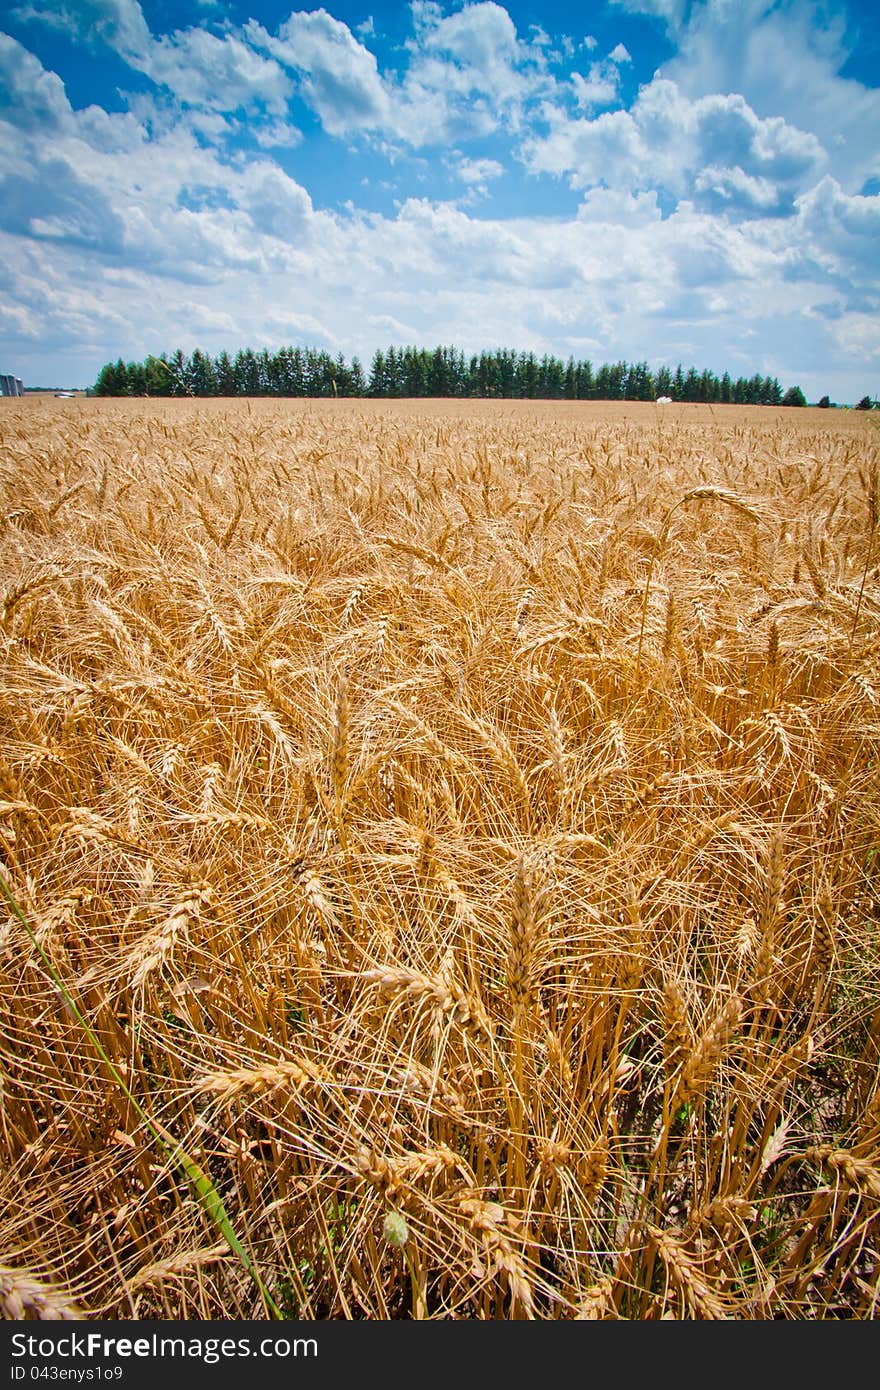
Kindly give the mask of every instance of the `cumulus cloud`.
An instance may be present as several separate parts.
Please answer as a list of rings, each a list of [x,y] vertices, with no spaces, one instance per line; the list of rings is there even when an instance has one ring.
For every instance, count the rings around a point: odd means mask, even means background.
[[[152,45],[152,37],[138,0],[76,0],[72,3],[58,3],[54,0],[32,0],[32,3],[15,8],[12,15],[21,21],[37,21],[67,33],[71,37],[92,44],[99,42],[106,44],[117,52],[127,61],[142,59]]]
[[[865,180],[880,173],[880,91],[840,75],[848,56],[843,8],[803,0],[790,4],[767,4],[765,0],[703,0],[693,5],[686,23],[678,21],[675,34],[678,52],[661,70],[691,99],[714,93],[739,93],[759,116],[783,115],[789,124],[812,132],[833,158],[833,174],[849,192],[857,191]]]
[[[421,40],[424,48],[449,54],[466,67],[482,75],[484,88],[496,84],[503,90],[518,53],[518,42],[516,28],[507,10],[490,0],[482,0],[446,17],[441,17],[439,6],[422,6]]]
[[[70,115],[71,109],[63,84],[57,75],[44,69],[37,58],[10,36],[0,32],[0,116],[15,123],[19,128],[51,130]]]
[[[592,63],[586,76],[578,72],[573,72],[570,80],[577,107],[582,110],[596,109],[616,103],[619,99],[620,87],[619,71],[614,63],[610,62]]]
[[[41,0],[15,12],[21,20],[37,20],[68,32],[69,36],[90,44],[103,43],[112,49],[132,68],[173,93],[183,103],[230,112],[259,103],[275,115],[283,113],[293,89],[291,82],[275,59],[260,54],[232,32],[219,37],[201,27],[178,31],[156,38],[152,35],[138,0],[78,0],[74,7]]]
[[[847,313],[835,323],[832,331],[836,340],[845,353],[852,357],[859,357],[872,363],[880,363],[880,323],[875,315],[861,313]]]
[[[301,75],[300,94],[315,111],[330,134],[345,135],[351,130],[376,128],[388,124],[390,105],[389,95],[380,77],[375,55],[354,37],[348,27],[321,8],[313,12],[293,12],[281,26],[275,38],[252,20],[245,29],[252,41],[264,47],[274,58]]]
[[[183,103],[229,112],[259,104],[274,115],[284,114],[294,87],[281,65],[272,58],[261,55],[234,35],[228,34],[220,38],[203,29],[190,29],[153,41],[144,57],[134,64],[153,81],[169,89]]]
[[[669,27],[676,29],[680,27],[687,8],[687,0],[610,0],[611,4],[628,13],[651,15],[663,20]]]
[[[593,119],[571,118],[559,112],[550,112],[550,133],[523,143],[523,158],[532,172],[567,176],[573,188],[587,188],[601,184],[617,187],[664,190],[676,198],[690,197],[699,203],[744,214],[792,211],[794,197],[827,159],[816,136],[791,126],[780,117],[760,119],[740,95],[714,95],[690,101],[671,80],[656,78],[641,90],[631,110],[606,113]]]
[[[12,40],[0,35],[0,130],[7,135],[0,143],[0,227],[15,235],[92,252],[107,262],[149,266],[155,275],[202,282],[223,267],[268,268],[286,259],[285,243],[295,240],[300,254],[316,217],[308,193],[271,161],[258,158],[244,164],[224,159],[217,150],[204,146],[186,124],[162,119],[163,111],[149,108],[156,121],[148,125],[129,113],[109,113],[93,106],[77,112],[70,106],[62,82]]]
[[[352,30],[325,9],[291,12],[274,33],[253,19],[245,24],[238,37],[225,35],[223,58],[243,64],[240,48],[245,43],[254,60],[275,65],[249,75],[249,90],[256,92],[262,82],[261,100],[273,111],[289,93],[278,72],[291,76],[296,95],[314,111],[327,133],[342,139],[365,133],[417,148],[482,137],[499,128],[518,129],[527,105],[553,92],[558,84],[549,74],[546,36],[536,30],[530,39],[521,39],[507,10],[490,0],[479,0],[448,16],[431,0],[416,0],[412,6],[413,36],[407,43],[403,72],[382,72],[368,41],[374,38],[374,27],[365,23]],[[234,92],[235,82],[209,83],[210,69],[221,61],[219,52],[189,31],[162,41],[149,59],[149,75],[164,82],[185,99],[195,100],[204,75],[204,91]],[[193,74],[188,81],[177,70],[177,62],[191,64]]]
[[[465,187],[464,202],[468,204],[474,204],[488,198],[490,194],[490,184],[505,174],[505,168],[499,161],[489,158],[471,158],[463,156],[460,151],[454,151],[453,156],[446,162],[452,173]]]
[[[508,12],[492,0],[480,0],[447,17],[433,0],[416,0],[412,7],[416,35],[409,45],[410,60],[395,102],[400,137],[418,145],[483,136],[501,128],[518,131],[530,105],[556,91],[557,83],[549,71],[546,35],[536,27],[530,40],[520,37]]]
[[[296,127],[285,121],[279,120],[254,125],[250,132],[256,144],[263,149],[294,148],[302,143],[303,137],[302,132]]]
[[[827,176],[798,200],[798,223],[806,256],[815,256],[823,270],[832,272],[857,289],[860,296],[872,289],[875,306],[880,308],[880,294],[877,283],[880,276],[880,196],[847,195],[833,177]]]
[[[468,184],[484,184],[501,176],[504,172],[504,166],[496,160],[485,158],[477,159],[459,158],[455,166],[455,170],[459,179]]]
[[[284,241],[299,240],[308,227],[312,212],[312,204],[308,193],[276,165],[266,160],[248,164],[235,187],[239,207],[248,213],[257,231]]]
[[[662,220],[662,210],[659,204],[656,191],[631,193],[627,190],[596,187],[587,192],[578,210],[577,216],[579,221],[602,225],[606,227],[627,227],[645,225]]]

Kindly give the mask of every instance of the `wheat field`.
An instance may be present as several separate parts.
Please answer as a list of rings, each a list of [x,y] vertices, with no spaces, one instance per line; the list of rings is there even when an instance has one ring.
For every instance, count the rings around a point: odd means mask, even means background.
[[[876,419],[842,411],[471,402],[67,401],[23,399],[0,410],[2,701],[0,713],[0,827],[5,895],[0,932],[0,1301],[8,1318],[203,1319],[874,1319],[880,1304],[880,878],[880,460]]]

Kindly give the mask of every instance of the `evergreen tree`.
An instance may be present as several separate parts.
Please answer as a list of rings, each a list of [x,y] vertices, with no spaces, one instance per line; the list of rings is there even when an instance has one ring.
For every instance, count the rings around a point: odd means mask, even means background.
[[[236,394],[244,396],[259,394],[259,374],[255,354],[251,349],[244,349],[237,352],[233,365],[236,385]]]
[[[145,396],[147,392],[147,376],[145,363],[129,362],[126,368],[126,376],[127,394],[134,396]]]
[[[383,352],[377,349],[372,360],[369,384],[369,395],[376,397],[381,397],[385,395],[385,361]]]
[[[539,375],[539,366],[537,358],[533,352],[521,352],[517,360],[515,386],[516,397],[523,399],[534,399],[537,394]]]
[[[351,374],[343,354],[339,353],[336,358],[334,375],[336,395],[346,397],[351,396]]]
[[[187,376],[188,364],[182,350],[177,348],[168,363],[170,382],[170,395],[177,397],[189,395]]]
[[[209,354],[197,348],[188,359],[179,348],[170,359],[164,355],[126,364],[121,358],[100,368],[93,395],[215,395],[334,396],[479,397],[484,398],[650,400],[667,394],[677,400],[775,405],[800,403],[800,389],[792,387],[785,395],[777,378],[758,375],[733,381],[726,371],[721,380],[708,368],[699,373],[693,365],[685,375],[680,363],[674,372],[662,365],[654,375],[645,361],[604,363],[595,374],[590,360],[561,359],[545,353],[539,361],[534,352],[517,352],[510,349],[485,350],[468,358],[455,346],[438,346],[433,349],[394,346],[374,353],[368,382],[356,356],[349,367],[342,352],[335,359],[322,349],[281,347],[273,354],[266,350],[239,349],[233,361],[225,350],[213,362]],[[857,408],[870,410],[874,404],[866,395]],[[825,408],[832,404],[827,396],[818,403]]]
[[[768,377],[765,382],[765,403],[769,405],[776,406],[782,404],[783,394],[781,386],[777,378],[773,377]]]
[[[658,369],[655,379],[655,397],[660,397],[662,396],[671,397],[673,392],[674,386],[672,372],[668,367],[663,366]]]
[[[588,359],[578,363],[576,370],[576,398],[581,400],[594,398],[596,388],[592,364]]]
[[[290,393],[300,398],[306,394],[306,376],[305,359],[303,351],[300,347],[296,347],[291,352],[288,363],[288,380]]]
[[[261,395],[275,394],[273,375],[273,363],[267,348],[263,348],[256,356],[257,374],[257,393]]]
[[[683,399],[690,403],[698,402],[700,398],[700,377],[693,365],[687,372],[684,383],[684,392]]]
[[[625,392],[626,399],[641,401],[653,399],[655,394],[654,380],[647,363],[643,361],[629,366],[626,377]]]
[[[401,393],[399,376],[398,353],[392,344],[385,353],[385,384],[384,395],[391,397],[398,397]]]
[[[115,396],[121,394],[117,364],[111,363],[106,364],[100,371],[94,389],[94,393],[99,396]]]
[[[428,385],[430,397],[442,397],[451,393],[447,390],[448,377],[446,356],[443,348],[437,347],[431,355],[429,379]]]
[[[195,348],[186,366],[184,375],[188,394],[201,397],[216,394],[217,388],[216,377],[213,364],[210,356]]]
[[[565,399],[570,400],[577,399],[577,370],[573,356],[570,355],[565,369],[564,384],[564,393]]]
[[[697,397],[701,403],[712,403],[715,398],[715,388],[716,382],[714,376],[707,368],[700,373]]]
[[[144,389],[146,394],[150,396],[169,396],[171,389],[171,382],[167,359],[163,353],[158,357],[149,354],[144,363]]]
[[[496,356],[498,369],[499,395],[503,398],[512,398],[516,395],[517,385],[517,354],[509,349],[502,349]]]
[[[227,351],[222,350],[216,359],[214,365],[217,393],[221,396],[227,397],[236,395],[236,385],[234,367]]]

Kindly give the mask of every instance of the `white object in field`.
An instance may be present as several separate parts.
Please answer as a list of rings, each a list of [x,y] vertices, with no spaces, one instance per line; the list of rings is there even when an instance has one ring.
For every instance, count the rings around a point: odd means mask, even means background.
[[[671,404],[672,402],[672,398],[668,396],[661,396],[656,399],[656,404],[662,405]]]

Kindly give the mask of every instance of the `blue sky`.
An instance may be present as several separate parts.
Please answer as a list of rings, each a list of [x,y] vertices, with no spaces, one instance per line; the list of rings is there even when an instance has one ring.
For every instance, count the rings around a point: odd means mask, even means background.
[[[871,4],[744,0],[612,0],[594,4],[336,0],[312,11],[269,0],[21,0],[0,17],[0,243],[7,272],[0,295],[0,367],[35,385],[89,385],[105,360],[175,349],[308,344],[364,359],[391,343],[454,343],[468,351],[501,345],[609,362],[621,358],[769,375],[845,402],[880,393],[880,47]]]

